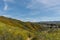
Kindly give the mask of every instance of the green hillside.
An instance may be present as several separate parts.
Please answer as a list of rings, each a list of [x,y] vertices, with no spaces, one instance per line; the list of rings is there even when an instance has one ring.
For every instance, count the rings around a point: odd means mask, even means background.
[[[28,22],[24,22],[19,20],[14,19],[2,16],[0,16],[0,40],[60,40],[60,29],[58,28],[46,28],[41,25],[37,23]]]

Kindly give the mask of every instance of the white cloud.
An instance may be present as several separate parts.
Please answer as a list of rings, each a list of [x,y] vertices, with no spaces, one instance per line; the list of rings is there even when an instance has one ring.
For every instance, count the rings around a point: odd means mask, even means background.
[[[4,11],[8,10],[8,6],[5,2]]]
[[[10,15],[1,15],[7,17],[13,17]]]
[[[60,0],[31,0],[31,1],[27,6],[27,8],[33,8],[31,9],[36,8],[37,8],[41,7],[41,3],[44,7],[52,7],[58,5],[60,5]]]
[[[14,3],[14,0],[3,0],[4,2],[4,6],[3,10],[5,11],[9,9],[8,2],[13,3]]]
[[[38,1],[43,4],[44,4],[46,8],[52,7],[56,7],[56,6],[60,5],[60,0],[40,0],[42,1]]]
[[[60,17],[59,16],[47,17],[49,16],[44,16],[42,17],[30,18],[23,19],[23,21],[27,21],[34,22],[45,21],[60,21]]]
[[[44,16],[46,17],[40,17],[41,20],[39,21],[59,21],[60,19],[60,17],[58,16],[50,17]]]
[[[13,0],[4,0],[5,2],[9,2],[13,3],[15,1]]]
[[[32,11],[35,11],[35,14],[37,14],[39,11],[41,13],[40,11],[42,10],[44,12],[45,11],[47,13],[52,11],[52,14],[56,15],[55,14],[60,14],[60,0],[31,0],[31,2],[27,5],[27,8],[32,9]],[[34,8],[35,10],[33,10]],[[36,12],[35,10],[37,10]],[[32,12],[32,14],[34,13]]]

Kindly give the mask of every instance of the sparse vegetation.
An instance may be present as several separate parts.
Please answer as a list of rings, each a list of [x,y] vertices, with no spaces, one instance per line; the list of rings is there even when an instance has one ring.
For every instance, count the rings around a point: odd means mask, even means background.
[[[23,22],[18,20],[5,17],[1,16],[0,19],[0,40],[60,40],[60,28],[46,28],[41,25],[42,24],[28,22]]]

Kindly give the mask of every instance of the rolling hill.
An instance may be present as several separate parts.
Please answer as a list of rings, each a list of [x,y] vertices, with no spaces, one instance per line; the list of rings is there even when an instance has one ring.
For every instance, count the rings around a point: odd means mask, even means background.
[[[2,16],[0,16],[0,26],[1,30],[0,30],[2,35],[1,36],[4,36],[2,37],[1,38],[1,40],[8,40],[8,39],[11,40],[16,40],[14,39],[18,40],[21,40],[19,38],[20,36],[19,35],[23,36],[23,40],[25,40],[26,37],[26,39],[30,36],[36,36],[34,35],[38,33],[36,32],[39,32],[42,28],[39,24],[28,22],[23,22],[19,20],[14,19]],[[17,37],[18,35],[18,39],[17,38],[13,38],[13,37]],[[2,39],[4,37],[8,37],[6,38]],[[11,39],[9,37],[10,37],[13,36]],[[8,36],[9,34],[10,36]],[[6,31],[6,32],[5,33],[5,31]]]
[[[24,22],[19,20],[6,17],[2,16],[0,16],[0,40],[60,40],[60,35],[59,37],[60,33],[60,29],[58,28],[46,28],[42,26],[42,25],[38,23],[28,22]]]

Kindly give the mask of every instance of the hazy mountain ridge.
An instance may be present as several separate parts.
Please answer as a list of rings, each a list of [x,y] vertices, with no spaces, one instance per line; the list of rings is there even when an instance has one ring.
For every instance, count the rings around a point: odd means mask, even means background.
[[[42,22],[38,22],[38,23],[45,24],[60,24],[60,21],[46,21]]]

